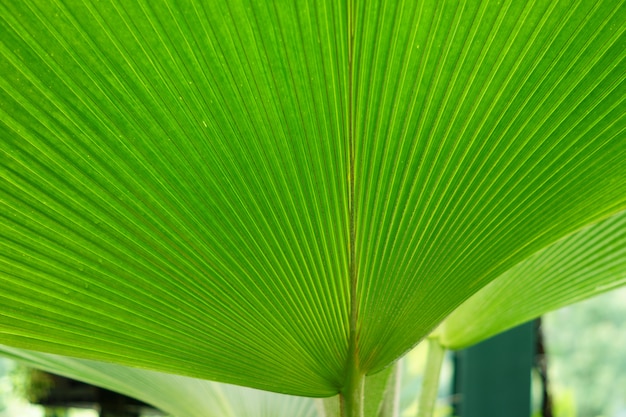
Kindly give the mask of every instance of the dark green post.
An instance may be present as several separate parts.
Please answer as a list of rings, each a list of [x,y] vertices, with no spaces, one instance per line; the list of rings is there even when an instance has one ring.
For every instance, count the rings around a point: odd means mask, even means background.
[[[529,322],[464,350],[457,352],[455,368],[455,416],[466,417],[529,417],[531,413],[531,372],[535,350],[535,327],[533,322]]]

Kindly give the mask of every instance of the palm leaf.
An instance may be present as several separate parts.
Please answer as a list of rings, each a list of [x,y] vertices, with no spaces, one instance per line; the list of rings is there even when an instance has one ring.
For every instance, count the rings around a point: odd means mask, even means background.
[[[134,397],[161,410],[172,416],[183,417],[260,417],[281,416],[316,417],[318,413],[313,399],[283,395],[242,387],[158,372],[89,360],[72,358],[4,346],[0,346],[1,354],[32,367],[68,377]]]
[[[458,308],[444,322],[439,332],[439,341],[445,346],[455,348],[468,346],[559,307],[608,291],[626,283],[626,212],[622,212],[606,220],[567,237],[544,249],[500,276],[482,289]]]
[[[72,2],[34,1],[0,3],[1,76],[0,173],[0,342],[12,346],[117,363],[299,395],[326,396],[351,389],[361,375],[383,369],[417,343],[468,297],[540,249],[626,208],[625,71],[624,1],[455,2],[451,1],[304,2],[285,4],[245,1]]]

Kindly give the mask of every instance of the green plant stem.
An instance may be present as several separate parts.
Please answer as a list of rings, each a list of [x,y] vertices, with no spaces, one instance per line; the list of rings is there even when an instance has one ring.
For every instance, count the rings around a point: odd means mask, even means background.
[[[428,339],[428,349],[425,373],[419,400],[417,417],[432,417],[436,402],[438,391],[441,368],[446,349],[435,339]]]
[[[348,379],[347,379],[346,384],[340,395],[341,407],[341,417],[364,417],[364,389],[365,375],[355,368],[350,370]]]

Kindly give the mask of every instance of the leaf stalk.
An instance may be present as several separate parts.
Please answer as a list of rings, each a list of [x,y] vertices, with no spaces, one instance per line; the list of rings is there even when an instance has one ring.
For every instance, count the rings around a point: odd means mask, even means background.
[[[364,399],[365,375],[362,373],[355,367],[349,373],[347,381],[346,379],[346,384],[340,395],[341,407],[341,417],[364,417]]]
[[[428,349],[426,365],[422,387],[419,400],[417,417],[432,417],[435,408],[437,397],[442,364],[445,354],[445,349],[436,338],[428,338]]]

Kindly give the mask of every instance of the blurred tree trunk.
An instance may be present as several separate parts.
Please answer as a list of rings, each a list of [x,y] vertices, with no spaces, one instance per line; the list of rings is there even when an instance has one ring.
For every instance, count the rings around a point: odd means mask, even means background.
[[[545,344],[542,325],[542,321],[541,317],[535,320],[536,332],[536,348],[537,352],[535,358],[536,363],[535,365],[541,379],[542,387],[542,404],[541,415],[544,417],[553,417],[552,406],[552,401],[549,389],[549,384],[547,364],[547,356],[545,348]]]

